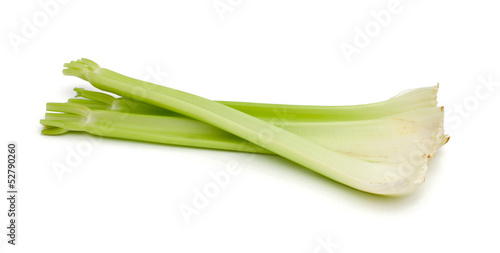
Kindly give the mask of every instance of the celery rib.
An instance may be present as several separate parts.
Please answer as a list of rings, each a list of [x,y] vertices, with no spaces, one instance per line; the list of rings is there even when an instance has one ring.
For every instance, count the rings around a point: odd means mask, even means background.
[[[398,162],[399,157],[409,156],[416,148],[416,144],[431,136],[423,122],[427,125],[438,123],[442,115],[440,108],[423,108],[422,109],[390,116],[379,119],[352,121],[310,122],[299,122],[277,121],[272,124],[317,143],[331,150],[367,161],[382,163],[391,163]],[[103,136],[178,145],[249,152],[270,153],[266,150],[262,150],[257,146],[231,134],[202,122],[183,117],[133,114],[110,111],[94,110],[89,114],[80,116],[76,115],[47,113],[45,120],[64,120],[87,122],[81,117],[92,118],[91,125],[84,130],[90,133]],[[118,136],[107,133],[96,132],[92,124],[96,125],[101,121],[113,126],[114,130],[118,132],[129,131],[125,134]],[[421,150],[422,154],[433,154],[429,146]],[[177,142],[173,143],[163,138],[163,136],[176,137]],[[202,141],[206,139],[212,140],[212,145],[208,143],[196,144],[196,140]],[[154,137],[146,139],[140,137],[146,133]],[[71,103],[57,105],[59,109],[65,106],[72,106]],[[413,131],[401,131],[401,129],[413,129]],[[216,140],[225,144],[214,143]],[[48,124],[44,120],[41,124]],[[187,137],[189,140],[180,140]]]
[[[297,105],[270,104],[262,103],[241,102],[225,101],[216,101],[218,102],[248,114],[262,119],[269,118],[284,118],[288,121],[304,121],[311,122],[316,121],[320,122],[325,121],[346,121],[374,119],[414,110],[425,108],[436,107],[437,103],[437,95],[438,86],[431,86],[405,91],[385,101],[368,104],[347,106],[319,106]],[[183,116],[174,112],[125,98],[115,98],[109,95],[102,93],[93,91],[89,91],[82,88],[75,88],[77,96],[98,101],[108,105],[111,110],[141,114],[173,116]],[[72,98],[70,102],[81,103],[86,103]],[[130,80],[130,78],[122,78],[120,79]]]
[[[121,96],[176,112],[212,125],[256,144],[261,147],[339,182],[360,190],[377,194],[388,195],[399,195],[411,192],[415,187],[423,182],[428,158],[425,155],[409,163],[405,160],[394,164],[381,164],[363,161],[331,150],[323,146],[264,121],[227,106],[192,94],[130,78],[124,78],[124,76],[106,69],[101,68],[95,63],[87,59],[83,59],[65,64],[64,74],[76,76],[88,81],[94,86],[99,89],[117,94]],[[431,146],[438,146],[442,141],[442,120],[431,127]],[[401,173],[401,168],[408,167],[405,173]],[[270,138],[265,138],[265,133]]]

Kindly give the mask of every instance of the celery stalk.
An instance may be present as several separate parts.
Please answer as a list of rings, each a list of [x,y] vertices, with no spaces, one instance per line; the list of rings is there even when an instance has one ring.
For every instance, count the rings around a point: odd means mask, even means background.
[[[401,157],[408,157],[417,147],[415,143],[424,141],[424,137],[428,137],[427,127],[434,124],[438,124],[442,114],[440,108],[434,107],[393,115],[378,119],[351,121],[312,122],[280,121],[273,122],[274,125],[294,133],[330,149],[360,159],[373,162],[386,163],[398,162]],[[77,114],[60,114],[48,113],[41,123],[45,125],[56,127],[66,122],[66,131],[83,131],[100,136],[196,147],[260,153],[271,153],[247,141],[205,123],[184,117],[132,114],[114,111],[96,110],[89,111],[81,109],[84,113]],[[82,108],[82,104],[66,103],[47,103],[47,111],[68,112],[70,108]],[[112,126],[112,131],[98,131],[98,125],[105,125]],[[433,154],[430,146],[422,146],[421,153]],[[403,129],[414,129],[414,131],[399,131]],[[77,128],[67,123],[79,124]],[[50,135],[50,131],[42,133]],[[372,145],[365,145],[368,141]]]
[[[100,67],[95,63],[87,59],[82,59],[75,62],[65,64],[64,74],[76,76],[88,81],[98,89],[114,93],[121,96],[176,112],[212,125],[240,137],[281,156],[339,182],[360,190],[372,193],[386,195],[399,195],[411,192],[415,187],[423,182],[427,166],[427,161],[431,154],[424,154],[419,157],[415,157],[409,162],[410,156],[397,163],[383,164],[369,162],[333,151],[319,144],[264,121],[222,104],[188,93],[127,77]],[[428,140],[433,151],[442,143],[442,117],[439,123],[429,126],[429,136]],[[412,128],[404,130],[412,131]]]
[[[43,129],[42,133],[48,135],[57,135],[65,133],[69,131],[84,131],[94,135],[106,137],[134,140],[157,143],[186,146],[256,153],[265,153],[269,154],[270,152],[260,147],[247,142],[240,138],[209,125],[198,121],[186,118],[135,114],[129,114],[120,112],[101,110],[88,111],[78,110],[78,114],[47,113],[44,119],[40,121],[43,125],[50,128]],[[74,108],[84,108],[80,105],[69,103],[64,104],[52,103],[47,103],[47,110],[61,112],[75,111]],[[55,131],[54,128],[59,128],[65,131]]]
[[[345,121],[374,119],[423,108],[436,107],[437,103],[437,97],[438,85],[434,86],[415,89],[405,91],[385,101],[369,104],[346,106],[323,106],[291,105],[273,104],[242,102],[218,101],[218,102],[248,114],[262,119],[269,118],[285,118],[289,121]],[[110,95],[99,92],[91,91],[80,88],[75,88],[76,96],[99,101],[109,106],[105,109],[132,113],[173,116],[183,116],[174,112],[129,99],[125,98],[116,98]],[[80,99],[70,99],[69,102],[80,103],[86,103]]]

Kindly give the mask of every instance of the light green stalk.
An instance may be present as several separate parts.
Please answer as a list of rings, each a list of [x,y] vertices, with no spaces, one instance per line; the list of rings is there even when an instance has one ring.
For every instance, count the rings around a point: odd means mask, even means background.
[[[102,110],[86,110],[82,104],[68,103],[47,103],[47,110],[51,111],[71,113],[79,109],[78,115],[48,113],[41,123],[47,126],[56,127],[64,126],[66,131],[56,132],[52,129],[41,133],[53,135],[64,133],[68,131],[83,131],[100,136],[196,147],[260,153],[271,153],[271,152],[224,131],[202,122],[184,117],[134,114]],[[278,121],[273,124],[332,150],[367,161],[382,163],[396,163],[403,157],[409,157],[414,150],[418,148],[415,141],[424,142],[427,135],[428,127],[439,122],[442,113],[439,108],[425,108],[419,110],[393,115],[378,119],[341,122],[337,121],[325,122],[296,122]],[[432,147],[428,145],[422,145],[420,153],[433,154]],[[108,130],[104,131],[101,126],[107,126]]]
[[[297,122],[306,123],[324,122],[321,135],[315,134],[315,139],[310,139],[336,151],[355,156],[368,161],[386,161],[387,154],[383,155],[373,155],[377,152],[367,151],[367,146],[355,141],[360,140],[364,143],[362,138],[348,138],[340,143],[347,143],[351,145],[339,146],[339,140],[330,138],[331,135],[344,136],[352,129],[358,129],[360,125],[366,124],[373,127],[384,125],[376,122],[366,122],[358,124],[346,123],[344,129],[339,129],[341,124],[332,123],[342,121],[365,121],[405,113],[402,108],[406,108],[408,112],[426,108],[435,108],[437,104],[437,94],[438,86],[432,86],[405,91],[388,100],[371,104],[348,106],[315,106],[268,104],[241,102],[231,102],[217,101],[241,111],[303,136],[309,135],[318,130],[312,126],[320,124],[296,124]],[[69,99],[68,102],[84,105],[90,108],[149,115],[160,115],[176,117],[185,117],[184,115],[125,98],[116,98],[110,95],[100,92],[86,90],[82,88],[73,88],[77,93],[76,97],[87,98],[85,99]],[[375,149],[380,153],[389,150],[397,150],[393,147],[388,149],[384,144],[389,140],[377,138],[378,143],[377,147],[368,146]],[[385,136],[381,134],[374,135],[375,131],[366,127],[362,129],[362,133],[368,133],[367,140],[371,140],[373,136]],[[353,110],[355,107],[359,118],[337,116]],[[443,135],[443,145],[448,141],[449,136]],[[400,100],[411,101],[411,105]],[[391,106],[399,109],[388,110]],[[400,113],[389,114],[396,111]],[[323,118],[318,117],[324,113]],[[354,136],[362,136],[361,133]],[[399,149],[393,153],[398,153]],[[339,130],[348,130],[347,132]],[[356,147],[351,149],[347,147]]]
[[[345,121],[374,119],[423,108],[436,107],[437,103],[437,97],[438,85],[434,86],[426,87],[405,91],[385,101],[369,104],[346,106],[318,106],[296,105],[269,104],[261,103],[239,102],[217,101],[218,102],[258,118],[263,119],[269,119],[276,118],[285,119],[290,122],[295,121],[319,122],[326,121]],[[98,101],[108,105],[104,107],[100,105],[99,109],[105,109],[124,112],[143,114],[173,116],[183,116],[183,115],[157,107],[125,98],[116,98],[110,95],[104,93],[86,90],[82,88],[75,88],[77,96]],[[80,99],[70,99],[69,102],[80,103],[86,103]],[[90,105],[84,105],[94,108]]]
[[[42,133],[48,135],[56,135],[65,133],[69,131],[84,131],[94,135],[106,137],[134,140],[157,143],[195,147],[258,153],[265,153],[269,154],[270,152],[257,146],[247,142],[240,138],[209,125],[192,119],[177,117],[133,114],[112,111],[100,110],[91,110],[81,105],[70,103],[47,103],[47,111],[65,112],[64,114],[58,113],[47,113],[44,120],[40,123],[49,128],[43,129]],[[54,128],[65,129],[60,131],[55,131]]]
[[[319,144],[225,105],[194,95],[173,89],[127,77],[100,67],[95,63],[87,59],[82,59],[65,65],[64,74],[76,76],[88,81],[94,86],[99,89],[117,94],[121,96],[176,112],[212,125],[242,138],[332,179],[360,190],[376,194],[391,195],[399,195],[409,193],[418,185],[422,183],[424,178],[429,154],[425,154],[409,162],[410,157],[404,159],[400,162],[393,164],[382,164],[363,161],[331,150]],[[442,117],[440,122],[431,127],[428,138],[434,151],[442,143]]]

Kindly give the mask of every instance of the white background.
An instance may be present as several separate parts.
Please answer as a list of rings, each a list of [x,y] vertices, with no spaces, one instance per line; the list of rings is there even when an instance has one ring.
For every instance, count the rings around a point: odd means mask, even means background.
[[[19,155],[18,246],[11,246],[6,243],[7,203],[3,196],[0,205],[0,252],[282,252],[499,252],[500,183],[499,153],[500,63],[499,4],[494,1],[389,1],[290,1],[220,0],[219,6],[232,6],[221,15],[214,7],[214,1],[61,1],[47,11],[42,1],[4,1],[0,4],[1,144],[5,153],[8,140],[18,141]],[[145,79],[212,99],[300,104],[339,105],[367,103],[386,99],[405,89],[441,84],[438,101],[446,110],[446,131],[453,137],[430,164],[426,181],[414,194],[399,198],[387,198],[366,194],[338,184],[278,157],[186,148],[90,137],[86,135],[72,134],[55,137],[41,135],[38,121],[45,115],[45,102],[62,102],[74,95],[73,86],[92,88],[78,78],[62,76],[62,64],[82,57],[90,58],[102,66],[136,78]],[[191,205],[196,191],[213,182],[210,173],[225,171],[227,166],[235,163],[241,167],[241,173],[232,177],[230,183],[187,223],[178,208],[184,204]],[[54,163],[66,163],[67,157],[81,145],[92,146],[60,181],[54,170]],[[344,42],[353,46],[359,29],[363,32],[368,24],[372,37],[348,60],[340,49]],[[391,18],[382,26],[372,14],[392,10]],[[0,190],[6,189],[6,168],[1,170]],[[489,79],[497,86],[489,91],[481,79]],[[36,29],[23,35],[30,23]]]

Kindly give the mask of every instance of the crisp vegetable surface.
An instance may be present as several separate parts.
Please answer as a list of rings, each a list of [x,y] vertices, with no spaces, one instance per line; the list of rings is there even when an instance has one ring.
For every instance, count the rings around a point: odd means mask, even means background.
[[[56,135],[71,131],[83,131],[103,136],[180,145],[250,152],[277,154],[334,180],[366,192],[385,195],[401,195],[409,193],[424,181],[428,161],[448,139],[443,130],[443,107],[437,107],[436,97],[437,87],[428,87],[407,91],[384,102],[354,106],[303,106],[213,101],[191,94],[131,78],[101,67],[86,58],[65,65],[64,74],[80,77],[99,89],[117,94],[122,98],[116,98],[102,93],[75,89],[83,99],[70,99],[68,103],[48,103],[47,110],[61,113],[48,113],[41,123],[46,126],[44,134]],[[104,121],[112,122],[111,127],[102,128]]]
[[[349,106],[320,106],[270,104],[242,102],[224,101],[216,101],[243,112],[262,119],[286,119],[286,121],[318,122],[327,121],[346,121],[374,119],[414,110],[437,106],[437,94],[438,86],[431,86],[405,91],[385,101],[368,104]],[[92,104],[93,102],[88,100],[74,99],[70,99],[69,102],[82,103],[91,107],[132,113],[143,114],[174,116],[184,116],[174,112],[126,98],[117,98],[100,92],[90,91],[80,88],[75,88],[77,96],[100,102],[101,104]]]
[[[238,151],[261,153],[273,153],[236,136],[207,124],[187,117],[134,114],[102,109],[106,105],[95,101],[79,99],[70,99],[70,103],[47,103],[47,111],[63,112],[71,114],[60,114],[48,113],[42,123],[47,126],[63,128],[67,131],[58,131],[53,134],[59,134],[69,131],[85,131],[95,135],[168,144]],[[397,162],[400,157],[409,157],[415,148],[413,140],[420,136],[425,136],[428,127],[417,122],[425,122],[430,125],[438,124],[442,113],[438,107],[430,107],[370,120],[345,121],[308,122],[288,121],[284,119],[273,121],[273,125],[280,127],[324,146],[332,150],[368,161],[375,162]],[[422,146],[422,153],[433,153],[427,146]],[[55,129],[51,128],[44,130],[44,134],[51,134]],[[400,131],[396,136],[397,130],[412,128],[416,131]],[[85,104],[92,104],[94,109],[90,110]],[[365,145],[368,141],[372,145]],[[106,125],[113,126],[107,129]],[[75,114],[81,115],[75,118]],[[270,119],[264,118],[265,122]],[[391,156],[387,155],[390,150]]]

